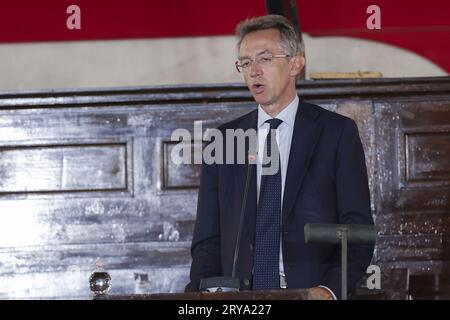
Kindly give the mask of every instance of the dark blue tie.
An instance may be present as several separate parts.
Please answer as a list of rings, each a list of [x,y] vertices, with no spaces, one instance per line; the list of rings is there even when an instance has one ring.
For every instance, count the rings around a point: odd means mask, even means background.
[[[253,278],[253,289],[255,290],[280,288],[279,265],[280,233],[281,209],[281,174],[280,159],[279,156],[271,161],[277,161],[276,164],[263,160],[258,207],[256,221],[255,245]],[[272,151],[278,150],[275,138],[272,134],[272,130],[277,128],[283,121],[279,119],[266,120],[270,125],[270,129],[266,139],[264,157],[271,159]],[[278,169],[275,174],[264,174],[266,168],[272,165],[277,165]],[[273,154],[279,154],[279,151]]]

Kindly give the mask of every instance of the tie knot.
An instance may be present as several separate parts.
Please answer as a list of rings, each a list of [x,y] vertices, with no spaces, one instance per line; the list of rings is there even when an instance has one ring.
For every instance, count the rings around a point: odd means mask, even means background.
[[[275,118],[271,119],[270,119],[266,121],[270,125],[270,129],[277,129],[279,126],[283,121],[279,119]]]

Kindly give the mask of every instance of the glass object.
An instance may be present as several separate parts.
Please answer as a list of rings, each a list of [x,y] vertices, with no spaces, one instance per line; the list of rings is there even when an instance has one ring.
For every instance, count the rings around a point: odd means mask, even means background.
[[[104,269],[103,264],[96,262],[96,268],[92,274],[91,274],[89,279],[90,289],[93,294],[94,298],[98,298],[105,297],[111,286],[111,277],[109,273]]]

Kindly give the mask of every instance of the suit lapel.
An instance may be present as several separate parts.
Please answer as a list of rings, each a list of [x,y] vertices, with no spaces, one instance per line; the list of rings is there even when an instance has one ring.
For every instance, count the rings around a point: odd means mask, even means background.
[[[288,217],[297,199],[297,195],[302,185],[304,176],[307,171],[322,129],[321,121],[317,121],[320,112],[311,106],[300,101],[295,121],[287,172],[286,177],[284,196],[283,200],[282,221],[283,225],[286,225]]]
[[[257,196],[257,190],[256,183],[257,181],[256,176],[257,172],[255,163],[251,167],[251,175],[249,184],[249,188],[247,197],[247,201],[245,211],[245,225],[248,233],[251,234],[253,233],[256,215]],[[244,194],[248,167],[247,165],[240,165],[234,164],[235,171],[237,184],[239,185],[242,190],[241,196],[245,195]],[[256,109],[241,120],[243,121],[236,126],[244,130],[252,129],[257,130],[257,117],[258,113]],[[245,149],[246,151],[246,162],[248,158],[248,144]],[[239,201],[242,208],[242,197]],[[235,147],[235,155],[238,153]]]

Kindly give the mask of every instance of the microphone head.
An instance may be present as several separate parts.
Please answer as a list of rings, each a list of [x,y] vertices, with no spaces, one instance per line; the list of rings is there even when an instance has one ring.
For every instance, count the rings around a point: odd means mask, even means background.
[[[249,151],[248,158],[249,163],[253,164],[256,163],[256,159],[257,159],[256,153],[250,153]]]

